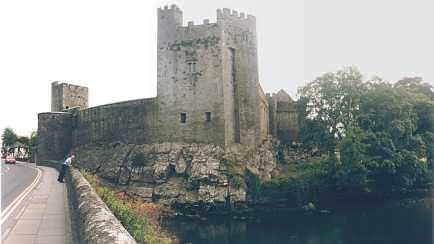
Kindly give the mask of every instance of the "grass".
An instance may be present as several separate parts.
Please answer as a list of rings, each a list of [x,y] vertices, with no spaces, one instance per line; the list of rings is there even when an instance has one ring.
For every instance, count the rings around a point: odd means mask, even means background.
[[[167,233],[161,230],[158,222],[160,209],[156,204],[142,202],[127,198],[124,193],[117,193],[109,188],[100,184],[98,177],[83,170],[80,170],[82,174],[109,208],[138,243],[155,244],[164,244],[172,243],[172,240]]]
[[[242,163],[236,160],[226,159],[223,162],[225,165],[227,169],[227,173],[228,179],[234,186],[239,187],[243,185],[244,181],[244,176],[245,166],[241,164]]]

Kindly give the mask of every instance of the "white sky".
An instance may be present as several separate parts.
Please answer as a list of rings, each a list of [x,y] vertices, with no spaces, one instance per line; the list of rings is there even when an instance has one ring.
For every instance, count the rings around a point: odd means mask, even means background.
[[[298,87],[326,72],[336,70],[344,66],[355,65],[368,77],[375,75],[394,81],[405,76],[421,76],[427,81],[434,82],[434,0],[428,0],[291,0],[218,0],[180,0],[171,2],[154,0],[76,0],[72,1],[58,0],[1,0],[0,8],[0,131],[10,125],[18,134],[28,135],[37,128],[37,113],[50,111],[50,85],[52,81],[68,82],[89,87],[91,106],[131,99],[156,96],[156,33],[157,29],[156,8],[165,4],[177,3],[184,12],[184,24],[191,19],[200,24],[205,17],[215,22],[216,9],[225,7],[256,16],[258,41],[260,81],[265,92],[274,92],[283,87],[294,97]]]

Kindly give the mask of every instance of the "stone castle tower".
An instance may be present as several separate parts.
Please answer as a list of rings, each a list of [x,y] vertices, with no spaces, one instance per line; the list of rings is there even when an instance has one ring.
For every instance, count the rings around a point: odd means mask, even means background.
[[[158,9],[158,44],[157,97],[125,101],[88,108],[88,88],[64,83],[52,82],[52,101],[51,112],[38,114],[38,160],[61,159],[72,149],[84,145],[99,145],[114,142],[121,142],[131,144],[149,144],[166,142],[201,143],[218,145],[228,148],[251,148],[260,144],[270,135],[278,138],[282,141],[290,142],[297,129],[294,102],[286,92],[265,95],[259,83],[255,17],[227,9],[217,10],[217,22],[211,23],[207,19],[197,26],[191,21],[184,27],[182,11],[175,5]]]
[[[266,138],[268,131],[268,107],[266,99],[258,80],[258,67],[256,37],[256,22],[255,17],[227,9],[217,10],[217,23],[210,23],[208,19],[197,25],[189,21],[187,26],[183,26],[183,12],[175,5],[158,10],[158,85],[157,96],[159,108],[159,116],[158,121],[162,128],[159,134],[164,141],[186,141],[222,144],[227,146],[235,144],[256,145]]]
[[[81,109],[86,109],[88,106],[88,88],[86,87],[63,83],[60,84],[56,81],[51,84],[51,112],[57,112],[74,108],[78,107]]]

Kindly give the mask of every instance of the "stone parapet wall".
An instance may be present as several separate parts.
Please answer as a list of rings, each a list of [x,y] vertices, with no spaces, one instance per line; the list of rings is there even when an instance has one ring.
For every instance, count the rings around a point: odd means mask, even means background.
[[[140,99],[110,104],[103,105],[79,111],[75,117],[72,135],[72,141],[73,147],[94,143],[106,143],[119,140],[128,143],[138,143],[153,142],[158,139],[156,127],[157,127],[157,106],[155,98]]]
[[[90,185],[77,169],[71,167],[68,173],[67,182],[68,180],[68,194],[72,203],[73,212],[77,217],[77,222],[79,230],[80,243],[99,244],[113,243],[114,244],[133,244],[137,243],[134,239],[122,225],[118,219],[113,214],[104,202],[103,202]]]
[[[93,244],[135,244],[137,243],[120,222],[113,214],[107,206],[96,193],[87,181],[76,168],[70,167],[66,175],[66,180],[68,191],[68,198],[72,221],[75,232],[73,234],[74,243]],[[54,168],[59,170],[62,162],[53,160],[46,160],[36,163],[40,165]]]

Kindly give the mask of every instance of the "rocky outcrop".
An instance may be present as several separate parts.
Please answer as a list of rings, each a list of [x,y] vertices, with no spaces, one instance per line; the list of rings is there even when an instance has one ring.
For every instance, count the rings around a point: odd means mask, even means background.
[[[225,151],[219,146],[207,144],[193,144],[171,143],[137,145],[118,143],[102,146],[86,146],[74,149],[78,159],[76,163],[78,167],[87,169],[96,173],[109,184],[115,185],[130,194],[145,200],[164,204],[172,206],[193,207],[201,208],[205,206],[229,208],[246,204],[248,200],[248,189],[245,174],[248,172],[264,181],[270,179],[276,167],[276,154],[272,148],[272,142],[266,142],[254,151]],[[133,160],[141,158],[140,162]]]

